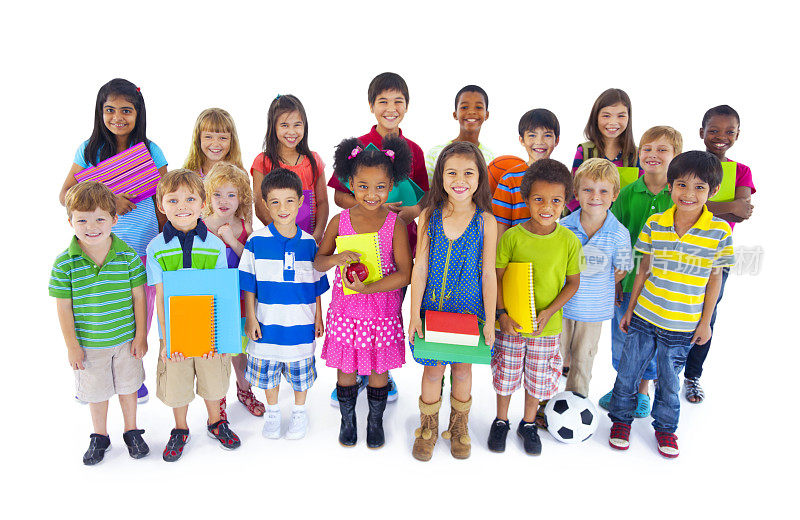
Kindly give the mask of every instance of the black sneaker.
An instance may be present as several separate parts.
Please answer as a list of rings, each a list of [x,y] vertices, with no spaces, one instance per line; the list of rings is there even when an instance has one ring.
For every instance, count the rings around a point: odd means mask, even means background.
[[[189,429],[181,429],[175,428],[171,430],[170,437],[163,452],[163,461],[172,462],[179,460],[182,455],[183,450],[189,439]]]
[[[500,453],[505,451],[506,439],[508,433],[510,429],[510,426],[508,420],[501,420],[496,418],[490,429],[488,441],[488,447],[491,451]]]
[[[542,447],[535,422],[528,423],[523,421],[521,421],[518,427],[517,435],[522,438],[525,452],[530,455],[540,455]]]
[[[109,436],[94,433],[90,435],[90,443],[89,447],[83,456],[83,463],[86,465],[94,465],[100,463],[103,459],[106,451],[111,450],[111,445]]]
[[[241,444],[239,437],[230,429],[228,421],[224,420],[220,420],[208,426],[208,435],[213,438],[219,441],[222,448],[232,450],[238,448]]]
[[[142,434],[146,430],[140,429],[135,429],[124,432],[123,439],[128,449],[130,456],[135,459],[139,459],[144,457],[149,454],[150,451],[149,447],[143,439]]]

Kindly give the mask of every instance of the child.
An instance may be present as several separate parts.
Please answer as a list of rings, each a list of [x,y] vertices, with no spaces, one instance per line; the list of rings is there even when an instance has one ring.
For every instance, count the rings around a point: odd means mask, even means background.
[[[700,136],[703,140],[707,151],[717,156],[720,161],[730,161],[726,156],[727,151],[738,139],[740,122],[738,113],[728,105],[721,105],[710,109],[704,114]],[[732,231],[736,223],[751,218],[753,207],[750,196],[756,191],[750,168],[741,163],[737,163],[736,168],[735,191],[734,200],[727,202],[707,202],[708,209],[718,217],[728,221]],[[692,403],[701,403],[705,396],[699,380],[703,370],[703,365],[711,345],[711,340],[703,344],[694,344],[687,358],[684,379],[686,399]],[[717,306],[722,297],[730,269],[723,268]],[[716,305],[709,324],[713,332],[717,309]]]
[[[423,338],[421,314],[428,310],[474,314],[483,326],[484,340],[492,346],[494,338],[494,325],[491,319],[496,300],[496,275],[494,267],[496,248],[496,222],[491,213],[490,197],[486,164],[478,147],[471,143],[456,141],[445,146],[437,159],[430,193],[420,217],[422,237],[417,244],[417,259],[412,272],[411,297],[411,319],[409,327],[409,341],[413,352],[414,333]],[[441,403],[441,382],[447,365],[451,364],[453,377],[452,383],[450,424],[443,436],[451,440],[451,454],[458,459],[468,458],[471,449],[468,433],[468,416],[471,405],[471,364],[431,360],[414,357],[416,361],[424,366],[419,402],[421,426],[416,431],[412,454],[417,460],[430,461],[438,435],[438,414]],[[450,262],[444,262],[449,254]]]
[[[659,454],[669,458],[677,457],[679,453],[675,432],[678,426],[680,407],[678,375],[693,344],[703,344],[711,338],[710,320],[719,294],[723,267],[733,265],[733,251],[730,227],[727,222],[713,215],[705,206],[706,200],[718,190],[722,177],[722,169],[718,158],[708,152],[690,151],[677,156],[668,168],[668,182],[674,206],[665,212],[652,215],[644,226],[635,247],[643,255],[633,288],[630,304],[619,325],[627,334],[609,408],[609,416],[613,422],[609,439],[612,448],[624,450],[629,447],[630,428],[636,403],[635,393],[640,377],[652,358],[656,357],[658,381],[652,414]]]
[[[317,251],[317,245],[313,237],[294,223],[302,202],[302,183],[297,173],[279,167],[264,178],[261,191],[271,218],[270,224],[252,235],[248,240],[239,265],[241,285],[245,295],[246,319],[245,329],[249,340],[247,348],[247,381],[265,390],[267,402],[266,420],[262,432],[266,438],[280,438],[281,416],[278,397],[281,374],[290,382],[294,390],[295,402],[286,439],[299,439],[305,436],[308,422],[305,403],[307,392],[316,378],[314,351],[316,338],[323,334],[320,297],[329,287],[326,275],[313,269],[312,264]]]
[[[146,301],[144,292],[145,272],[138,255],[110,231],[117,221],[115,195],[99,182],[86,181],[72,187],[66,192],[65,202],[70,223],[75,234],[69,247],[57,257],[51,272],[49,294],[57,299],[58,316],[68,353],[68,360],[74,372],[77,398],[89,404],[94,431],[90,436],[90,445],[83,457],[83,464],[92,465],[102,462],[106,450],[111,447],[106,424],[109,397],[118,393],[124,421],[123,439],[131,457],[138,459],[147,455],[149,450],[136,423],[137,389],[141,387],[145,377],[142,358],[147,353],[146,320]]]
[[[403,139],[391,136],[384,139],[381,150],[371,144],[365,147],[355,138],[344,140],[336,147],[334,167],[342,183],[347,182],[353,187],[356,206],[343,211],[329,222],[313,266],[322,273],[336,266],[332,299],[326,318],[326,335],[321,355],[327,366],[337,368],[337,395],[341,416],[339,442],[344,446],[353,446],[357,442],[355,407],[359,384],[356,375],[369,376],[368,390],[367,446],[371,448],[383,447],[384,441],[382,418],[389,391],[388,370],[402,366],[405,360],[405,347],[401,307],[403,296],[402,288],[409,284],[411,273],[411,256],[405,224],[385,204],[393,184],[404,179],[411,165],[411,152]],[[334,254],[336,236],[377,232],[380,250],[382,278],[366,286],[357,276],[352,283],[341,276],[339,267],[359,260],[359,254],[347,250]],[[343,295],[343,285],[360,294]]]
[[[518,125],[519,141],[526,151],[528,159],[524,164],[520,158],[520,167],[513,168],[503,175],[496,188],[493,192],[492,208],[498,224],[498,238],[509,228],[530,219],[530,213],[520,192],[520,185],[527,168],[538,160],[549,158],[559,141],[560,133],[560,126],[557,117],[549,110],[540,108],[528,111],[521,117]]]
[[[593,360],[597,350],[603,321],[611,319],[614,313],[615,284],[624,278],[633,266],[631,247],[627,230],[609,210],[619,193],[619,174],[616,167],[607,159],[593,158],[582,163],[575,174],[574,183],[574,194],[580,205],[577,210],[561,220],[560,224],[575,234],[583,246],[586,268],[580,275],[580,286],[577,292],[563,307],[563,328],[561,336],[561,356],[571,361],[565,389],[588,397]]]
[[[497,395],[497,416],[490,429],[488,444],[490,451],[503,452],[509,427],[508,410],[511,395],[522,383],[524,372],[525,404],[524,415],[516,433],[523,439],[525,452],[534,456],[541,453],[541,443],[534,420],[540,400],[549,399],[557,392],[562,363],[559,348],[559,336],[562,330],[561,309],[577,290],[580,283],[581,259],[581,244],[576,236],[557,222],[572,184],[570,172],[562,163],[551,159],[540,159],[530,166],[522,179],[521,192],[531,214],[531,219],[508,230],[500,239],[497,254],[497,315],[500,327],[497,333],[491,364],[494,388]],[[532,335],[518,333],[519,326],[507,313],[503,301],[502,280],[509,262],[532,262],[535,266],[534,287],[537,331]]]
[[[683,139],[680,133],[670,126],[657,126],[649,129],[641,137],[639,151],[639,160],[644,173],[636,181],[622,189],[611,210],[619,222],[628,230],[631,246],[635,244],[646,221],[651,215],[665,211],[673,205],[672,199],[667,186],[667,170],[674,157],[682,152]],[[619,324],[629,304],[634,280],[637,270],[633,268],[617,286],[614,313],[611,324],[612,366],[618,370],[622,348],[625,342],[625,332],[620,329]],[[639,385],[637,396],[637,406],[633,417],[640,418],[647,417],[650,413],[649,383],[656,376],[656,364],[653,360],[645,371]],[[598,401],[600,406],[607,409],[612,395],[611,390]],[[641,255],[634,252],[635,267]]]
[[[589,141],[579,144],[573,161],[572,171],[573,175],[584,160],[596,157],[605,158],[613,162],[616,166],[627,167],[637,166],[636,161],[636,149],[632,129],[632,112],[630,98],[622,89],[610,88],[603,92],[596,100],[591,110],[590,115],[584,130],[584,136]],[[570,211],[574,211],[578,206],[578,201],[573,199],[566,205]]]
[[[99,88],[96,100],[93,131],[90,138],[79,146],[72,165],[60,192],[59,199],[64,206],[67,190],[77,183],[74,175],[139,143],[145,143],[160,174],[164,175],[167,170],[167,162],[161,149],[146,137],[146,113],[144,100],[139,88],[125,79],[115,78]],[[162,214],[156,212],[155,197],[147,198],[135,204],[123,195],[116,195],[116,206],[117,222],[113,229],[114,234],[134,250],[146,266],[146,246],[158,233],[164,222]],[[146,286],[147,313],[145,324],[148,332],[154,310],[155,290]],[[143,384],[137,393],[140,404],[148,400],[148,389]]]
[[[263,150],[254,160],[250,171],[253,177],[253,189],[256,215],[266,227],[271,221],[269,212],[261,195],[261,187],[264,177],[274,169],[281,167],[293,171],[300,177],[303,184],[303,190],[307,190],[311,196],[311,219],[298,222],[302,229],[313,236],[318,244],[321,239],[328,219],[329,207],[324,171],[325,165],[319,155],[308,148],[308,122],[305,110],[299,99],[292,95],[278,95],[271,103],[268,112],[267,132],[264,139]]]
[[[234,121],[228,112],[219,108],[210,108],[202,111],[196,120],[192,135],[192,143],[189,154],[183,167],[196,172],[203,178],[209,173],[215,164],[224,161],[243,169],[240,146]]]
[[[447,144],[460,141],[471,142],[479,148],[487,164],[494,160],[494,154],[479,142],[479,136],[482,125],[489,117],[488,104],[488,96],[484,89],[476,85],[466,85],[458,92],[455,98],[455,108],[452,116],[459,124],[459,133],[457,137],[445,144],[432,147],[424,158],[428,177],[428,183],[431,187],[435,165],[439,155]]]
[[[227,268],[237,268],[247,239],[252,232],[252,227],[247,220],[253,204],[253,198],[247,175],[241,168],[227,162],[218,162],[209,171],[204,180],[204,189],[210,201],[203,209],[204,225],[226,244]],[[245,376],[247,361],[245,355],[235,355],[231,361],[235,373],[238,399],[252,415],[259,417],[265,413],[265,406],[256,399]],[[227,420],[226,407],[226,396],[220,400],[220,417]],[[243,301],[242,306],[242,318],[245,310]]]
[[[208,231],[200,217],[205,198],[204,185],[198,174],[186,169],[168,171],[159,181],[156,194],[159,210],[165,213],[168,220],[163,232],[156,236],[147,247],[147,254],[151,260],[146,267],[148,284],[157,288],[157,304],[160,337],[166,333],[163,291],[163,272],[187,268],[201,269],[228,268],[224,242]],[[208,434],[219,441],[222,448],[233,449],[240,447],[240,440],[230,428],[227,420],[220,418],[220,399],[226,395],[229,383],[230,367],[229,355],[210,352],[200,357],[185,358],[179,352],[167,357],[165,341],[161,339],[160,352],[157,371],[157,396],[165,404],[173,409],[175,424],[163,453],[163,459],[170,463],[179,459],[189,438],[187,419],[188,405],[195,397],[194,385],[197,378],[197,392],[205,401],[209,419],[207,425]]]

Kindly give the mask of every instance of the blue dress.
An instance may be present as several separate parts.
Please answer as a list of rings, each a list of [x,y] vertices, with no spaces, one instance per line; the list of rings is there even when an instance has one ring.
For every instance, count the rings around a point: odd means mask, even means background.
[[[482,287],[483,221],[482,210],[477,209],[464,233],[454,241],[447,238],[443,229],[441,209],[435,209],[431,214],[428,225],[427,233],[430,239],[428,280],[421,305],[421,313],[423,317],[426,310],[473,314],[477,316],[481,328],[485,321]],[[415,361],[423,365],[450,364],[449,362],[414,357]]]

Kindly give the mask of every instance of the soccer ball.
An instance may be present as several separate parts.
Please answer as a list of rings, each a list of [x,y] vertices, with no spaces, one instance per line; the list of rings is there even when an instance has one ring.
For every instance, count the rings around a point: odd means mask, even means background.
[[[579,443],[589,438],[597,429],[599,420],[597,410],[590,400],[580,394],[570,391],[565,391],[556,395],[547,402],[545,409],[545,416],[550,434],[558,440],[565,443]]]

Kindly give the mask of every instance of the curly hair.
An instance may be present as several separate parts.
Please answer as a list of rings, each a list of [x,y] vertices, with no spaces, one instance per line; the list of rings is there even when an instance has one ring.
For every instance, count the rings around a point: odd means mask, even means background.
[[[334,172],[343,184],[347,184],[354,175],[359,167],[383,167],[387,175],[395,184],[408,177],[411,169],[412,154],[408,145],[403,138],[395,136],[387,136],[383,140],[381,145],[382,149],[364,146],[357,138],[349,138],[342,141],[336,148],[334,155]],[[393,152],[393,158],[386,154],[387,150]]]
[[[239,205],[235,213],[235,217],[246,220],[250,217],[250,213],[253,202],[253,195],[249,177],[244,170],[233,164],[225,162],[219,162],[213,166],[206,176],[203,181],[205,190],[208,197],[212,196],[215,190],[219,189],[223,184],[228,183],[232,184],[236,189],[238,193]],[[203,207],[202,213],[204,217],[210,215],[213,211],[210,202]]]
[[[562,184],[565,189],[565,195],[572,193],[572,176],[568,168],[559,161],[551,159],[540,159],[534,163],[526,170],[521,183],[520,190],[524,200],[528,200],[532,184],[537,181],[542,181],[554,184]]]

